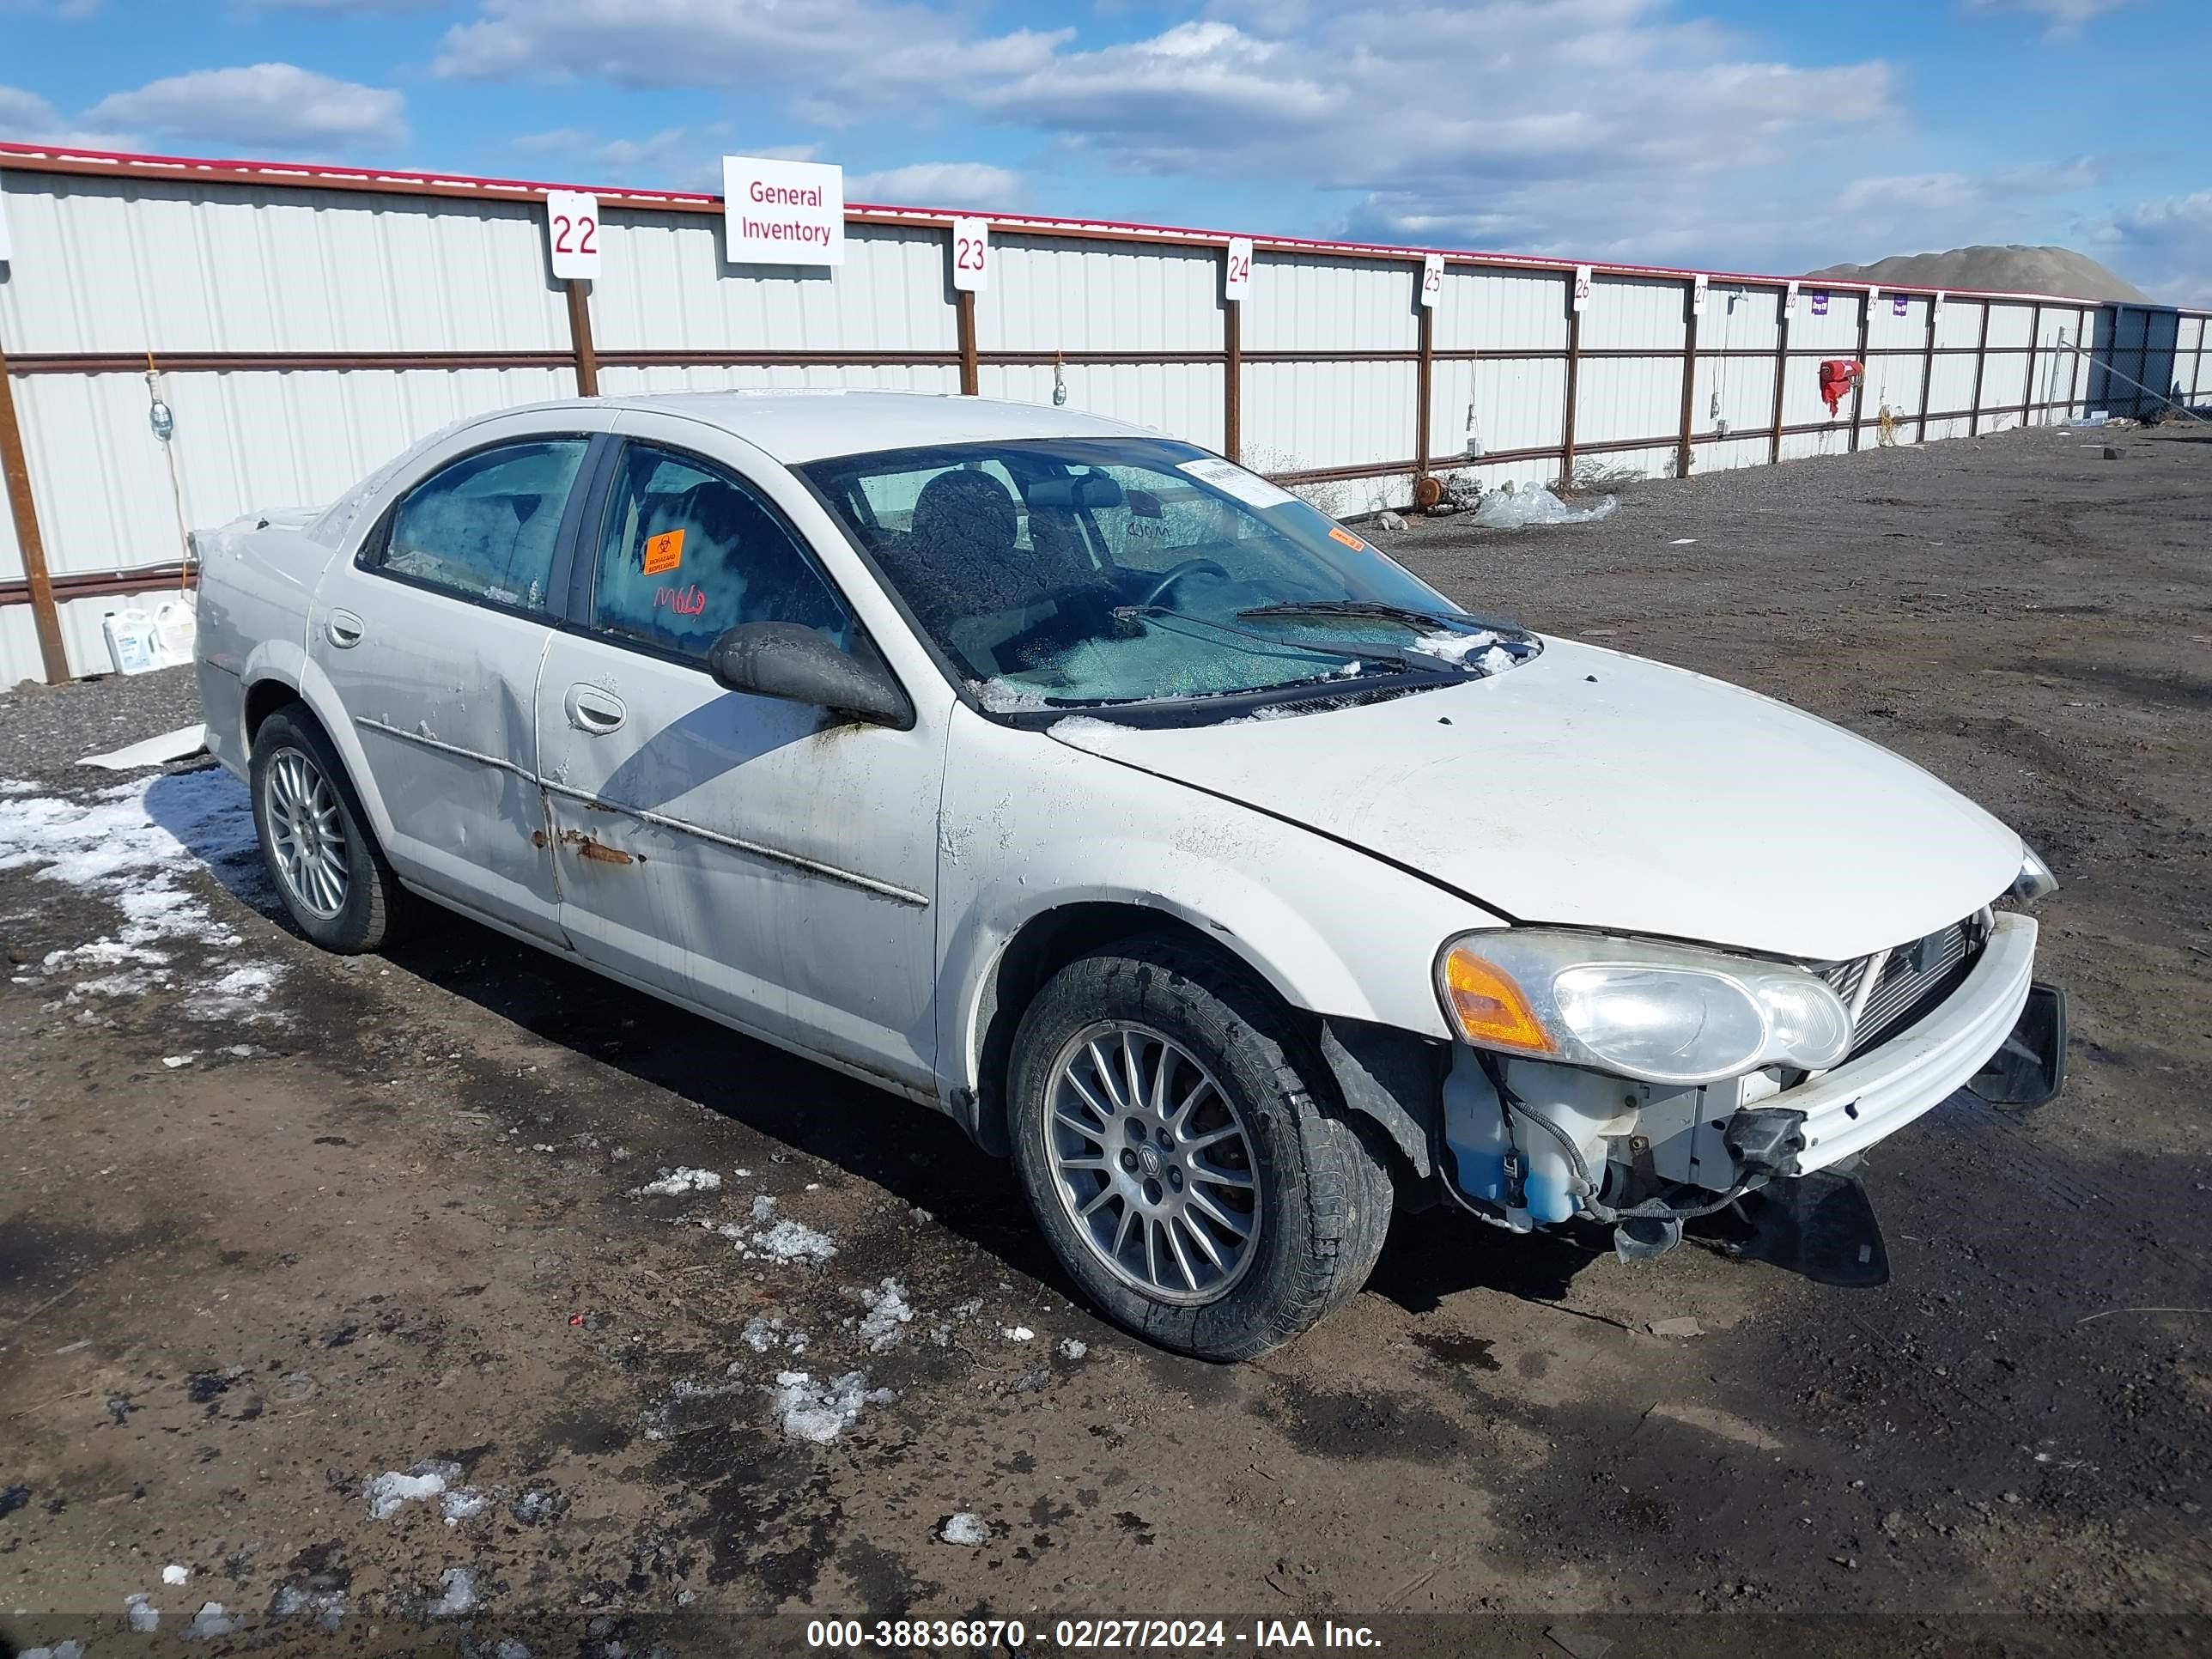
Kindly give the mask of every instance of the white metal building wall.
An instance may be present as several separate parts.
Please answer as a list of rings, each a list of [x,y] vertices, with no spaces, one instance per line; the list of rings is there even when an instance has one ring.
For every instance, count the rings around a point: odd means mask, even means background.
[[[139,363],[217,354],[300,356],[298,362],[165,368],[185,521],[204,526],[253,508],[319,503],[428,431],[469,414],[573,393],[576,380],[568,292],[547,270],[542,208],[533,201],[459,198],[434,182],[342,188],[283,179],[37,172],[0,155],[15,258],[0,270],[0,325],[49,572],[73,581],[178,560],[179,517]],[[1218,246],[1125,229],[996,225],[991,279],[963,341],[941,215],[854,224],[838,270],[726,265],[711,211],[611,198],[588,311],[599,356],[604,393],[759,385],[957,391],[969,344],[981,394],[1080,407],[1210,447],[1227,445],[1228,343]],[[1419,459],[1436,471],[1463,465],[1486,486],[1557,477],[1573,373],[1575,470],[1583,476],[1672,476],[1681,448],[1687,275],[1600,270],[1571,343],[1571,273],[1540,264],[1449,263],[1431,320],[1427,457],[1417,457],[1422,319],[1416,253],[1261,244],[1239,319],[1241,457],[1263,471],[1351,474],[1300,484],[1347,514],[1409,500]],[[1885,402],[1902,442],[1917,439],[1925,374],[1929,438],[1965,434],[1986,315],[1978,408],[1983,432],[2018,422],[2023,402],[2079,402],[2087,379],[2069,349],[2091,330],[2094,309],[2066,302],[1951,297],[1928,338],[1929,295],[1914,292],[1899,317],[1886,295],[1864,319],[1869,355],[1856,447],[1873,445]],[[1851,448],[1850,404],[1832,420],[1817,394],[1817,360],[1858,355],[1863,289],[1829,289],[1824,317],[1801,291],[1780,360],[1781,290],[1771,281],[1713,276],[1698,319],[1686,431],[1693,471],[1765,463],[1775,449],[1777,362],[1783,458]],[[125,599],[95,595],[60,607],[70,662],[78,672],[104,667],[99,618]],[[0,684],[40,672],[29,605],[0,605]],[[2175,374],[2199,396],[2212,392],[2202,317],[2185,317]],[[12,517],[0,514],[0,584],[25,577]],[[830,355],[836,362],[720,362],[715,356]],[[2025,349],[2039,317],[2033,377]]]

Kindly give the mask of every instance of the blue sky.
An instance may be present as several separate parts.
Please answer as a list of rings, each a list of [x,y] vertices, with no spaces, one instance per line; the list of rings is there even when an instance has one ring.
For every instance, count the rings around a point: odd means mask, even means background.
[[[108,0],[0,0],[0,138],[132,149],[419,167],[593,184],[713,190],[722,153],[794,155],[845,165],[848,198],[1778,272],[1978,242],[2057,243],[2084,249],[2162,299],[2212,305],[2212,159],[2192,113],[2212,85],[2212,4],[2206,0],[1484,0],[1426,5],[1379,0],[1073,0],[1024,5],[963,0],[250,0],[208,6]]]

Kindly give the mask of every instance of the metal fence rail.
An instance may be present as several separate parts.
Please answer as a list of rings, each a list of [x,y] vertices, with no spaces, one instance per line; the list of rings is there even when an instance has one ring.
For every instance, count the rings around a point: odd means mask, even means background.
[[[897,208],[850,208],[846,265],[827,273],[723,263],[716,197],[600,191],[604,273],[595,283],[555,281],[546,267],[541,184],[333,168],[107,155],[0,145],[0,181],[15,255],[0,270],[0,462],[11,510],[0,526],[0,684],[104,666],[99,622],[112,600],[184,580],[176,518],[214,523],[253,507],[325,501],[430,428],[471,413],[541,398],[726,386],[884,386],[1068,403],[1209,446],[1353,514],[1409,501],[1435,474],[1466,469],[1487,485],[1605,473],[1677,476],[1872,445],[1887,411],[1892,440],[1912,443],[2071,416],[2092,406],[2096,344],[2150,338],[2185,402],[2212,398],[2202,313],[2115,333],[2116,307],[2038,296],[1950,294],[1625,265],[1596,265],[1577,304],[1577,266],[1552,260],[1447,251],[1434,306],[1418,303],[1425,250],[1255,237],[1252,290],[1240,305],[1222,297],[1227,234],[1077,220],[995,216],[988,290],[951,287],[951,214]],[[149,368],[176,414],[175,483],[146,424]],[[1854,358],[1866,375],[1832,417],[1817,392],[1819,362]]]

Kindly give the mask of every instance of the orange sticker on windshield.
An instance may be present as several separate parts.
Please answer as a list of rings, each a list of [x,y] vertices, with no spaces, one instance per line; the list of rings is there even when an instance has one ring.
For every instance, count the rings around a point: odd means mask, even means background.
[[[642,571],[647,574],[658,574],[678,568],[681,562],[684,531],[679,528],[649,538],[644,544]]]
[[[1329,538],[1355,551],[1366,550],[1367,544],[1355,535],[1340,526],[1332,526],[1328,532]]]

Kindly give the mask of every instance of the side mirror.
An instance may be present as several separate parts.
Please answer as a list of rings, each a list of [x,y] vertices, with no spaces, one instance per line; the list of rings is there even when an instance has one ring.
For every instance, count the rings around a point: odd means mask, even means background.
[[[707,662],[714,680],[726,690],[817,705],[867,722],[902,726],[911,719],[911,707],[890,673],[878,664],[845,652],[814,629],[791,623],[765,622],[742,624],[723,633],[711,647]]]

